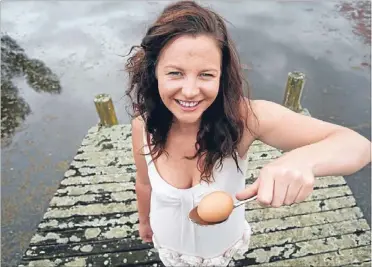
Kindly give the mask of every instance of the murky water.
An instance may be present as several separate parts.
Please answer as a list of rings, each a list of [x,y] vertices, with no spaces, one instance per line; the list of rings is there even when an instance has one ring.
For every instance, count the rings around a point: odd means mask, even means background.
[[[63,175],[88,129],[98,121],[93,101],[94,96],[102,92],[109,93],[113,98],[120,123],[128,123],[123,96],[126,85],[126,76],[123,71],[124,57],[131,45],[138,44],[149,23],[168,2],[122,1],[77,1],[72,5],[67,1],[15,1],[2,3],[1,15],[2,33],[2,100],[2,116],[2,266],[15,266],[27,245]],[[302,104],[316,117],[351,127],[370,139],[370,6],[369,1],[345,2],[244,1],[229,3],[210,1],[211,6],[232,23],[229,27],[238,47],[242,60],[246,67],[254,98],[262,98],[281,103],[283,96],[287,73],[294,70],[303,71],[308,76]],[[370,169],[366,168],[357,174],[346,178],[367,218],[370,218]]]

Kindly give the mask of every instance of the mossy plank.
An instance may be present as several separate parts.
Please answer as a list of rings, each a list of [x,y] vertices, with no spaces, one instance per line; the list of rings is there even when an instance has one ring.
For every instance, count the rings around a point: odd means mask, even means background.
[[[273,262],[254,265],[248,265],[251,267],[256,266],[275,267],[273,266],[282,267],[288,267],[311,266],[315,267],[319,266],[343,266],[363,262],[370,260],[371,250],[370,245],[363,246],[346,249],[339,249],[336,251],[314,255],[310,255],[305,257],[276,261]],[[235,266],[247,266],[245,265],[240,265],[239,262]]]

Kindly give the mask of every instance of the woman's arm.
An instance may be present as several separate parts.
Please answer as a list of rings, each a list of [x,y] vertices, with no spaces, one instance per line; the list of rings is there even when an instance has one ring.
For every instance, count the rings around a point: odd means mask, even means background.
[[[344,127],[326,122],[307,116],[296,113],[278,104],[266,101],[252,101],[252,106],[254,111],[257,116],[259,123],[255,128],[258,135],[257,138],[267,144],[282,150],[287,151],[283,159],[290,160],[298,164],[308,166],[312,171],[315,176],[342,175],[349,175],[359,170],[371,162],[371,142],[364,137],[352,130]]]
[[[132,121],[132,141],[133,155],[137,171],[136,172],[136,178],[135,187],[137,198],[137,204],[139,220],[140,223],[149,223],[150,204],[151,192],[152,188],[149,179],[147,169],[147,164],[145,159],[143,155],[143,121],[138,117]]]
[[[251,101],[252,109],[256,116],[257,120],[247,116],[249,128],[256,134],[255,138],[269,145],[287,152],[282,156],[263,167],[257,180],[244,191],[237,195],[237,199],[244,199],[256,194],[260,203],[277,207],[283,204],[289,205],[295,202],[301,202],[309,196],[313,189],[314,177],[318,176],[341,175],[349,175],[361,169],[371,162],[371,142],[359,134],[350,129],[296,113],[280,105],[266,101]],[[245,140],[253,139],[247,130]]]

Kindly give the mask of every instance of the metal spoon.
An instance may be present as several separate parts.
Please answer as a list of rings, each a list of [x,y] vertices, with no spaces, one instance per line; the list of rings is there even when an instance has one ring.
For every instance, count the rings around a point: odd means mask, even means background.
[[[197,209],[198,206],[196,206],[190,211],[189,215],[189,219],[196,224],[204,226],[210,225],[214,225],[219,224],[227,220],[228,218],[228,217],[224,220],[217,222],[207,222],[203,220],[202,220],[198,214]],[[258,196],[254,196],[245,200],[234,203],[233,208],[233,209],[242,205],[248,202],[255,200],[257,197]]]

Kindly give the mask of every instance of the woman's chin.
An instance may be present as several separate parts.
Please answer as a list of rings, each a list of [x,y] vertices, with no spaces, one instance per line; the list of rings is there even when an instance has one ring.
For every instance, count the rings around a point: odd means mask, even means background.
[[[196,124],[200,122],[200,117],[196,118],[192,118],[184,119],[186,118],[178,119],[178,117],[176,121],[181,124]]]
[[[177,123],[186,124],[194,124],[199,123],[201,118],[201,114],[197,113],[193,114],[174,114],[175,120]]]

